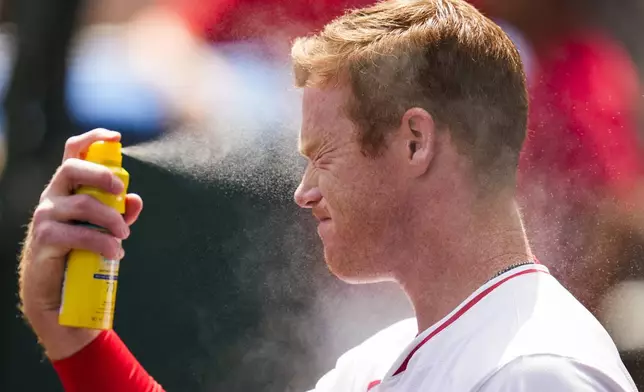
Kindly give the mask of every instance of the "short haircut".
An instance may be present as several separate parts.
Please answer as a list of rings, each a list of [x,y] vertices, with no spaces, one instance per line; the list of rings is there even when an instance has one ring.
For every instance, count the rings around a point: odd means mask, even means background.
[[[352,10],[332,21],[318,34],[297,39],[291,49],[297,87],[326,87],[346,80],[351,87],[352,97],[346,108],[350,117],[358,127],[364,153],[377,155],[383,148],[387,133],[398,127],[405,111],[415,106],[428,110],[439,128],[447,130],[460,152],[470,158],[478,178],[483,185],[514,184],[519,154],[526,134],[528,107],[525,77],[519,52],[502,29],[463,0],[387,0],[363,9]]]

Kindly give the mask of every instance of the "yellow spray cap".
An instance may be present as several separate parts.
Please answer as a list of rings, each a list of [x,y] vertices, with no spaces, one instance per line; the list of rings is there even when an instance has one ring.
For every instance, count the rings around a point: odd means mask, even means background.
[[[124,184],[124,188],[122,193],[117,195],[106,191],[102,189],[89,186],[83,186],[76,190],[76,194],[86,194],[92,196],[104,204],[115,209],[122,214],[125,212],[126,194],[129,182],[129,174],[122,166],[122,146],[120,142],[110,141],[99,141],[92,144],[89,148],[85,157],[85,160],[108,167]]]
[[[104,141],[99,141],[92,144],[89,148],[85,159],[98,164],[122,167],[122,146],[120,142]]]

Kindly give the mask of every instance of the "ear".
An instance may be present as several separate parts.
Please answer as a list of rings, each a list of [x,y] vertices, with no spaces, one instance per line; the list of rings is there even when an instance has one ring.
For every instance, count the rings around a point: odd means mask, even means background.
[[[432,116],[426,110],[419,108],[411,108],[405,112],[402,118],[400,133],[401,139],[405,149],[404,151],[406,163],[411,170],[412,175],[419,176],[424,174],[429,168],[435,154],[436,136],[436,127]]]

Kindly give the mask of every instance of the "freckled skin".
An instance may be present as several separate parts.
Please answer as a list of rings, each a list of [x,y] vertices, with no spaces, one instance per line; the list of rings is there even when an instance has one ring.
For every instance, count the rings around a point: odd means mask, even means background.
[[[378,158],[364,154],[357,137],[358,131],[343,109],[349,93],[348,89],[320,89],[308,88],[304,90],[303,105],[303,122],[300,137],[300,148],[308,160],[308,165],[296,194],[296,201],[302,206],[313,208],[313,213],[331,218],[322,236],[326,261],[332,272],[342,279],[354,282],[374,281],[388,279],[393,266],[385,264],[388,252],[394,250],[402,232],[401,221],[405,219],[403,204],[407,196],[401,178],[397,174],[396,160],[391,150],[387,149]]]
[[[437,128],[430,113],[419,107],[408,108],[401,116],[399,124],[387,132],[383,148],[376,157],[363,153],[359,138],[359,131],[343,109],[351,92],[347,86],[338,85],[324,88],[305,87],[303,98],[303,119],[300,137],[300,150],[309,162],[295,196],[298,206],[309,209],[320,222],[318,230],[323,243],[326,263],[335,276],[349,283],[364,283],[393,280],[405,291],[414,307],[420,330],[426,329],[450,311],[473,291],[503,268],[532,258],[515,203],[513,185],[482,196],[474,176],[475,171],[468,156],[460,153],[449,132]]]

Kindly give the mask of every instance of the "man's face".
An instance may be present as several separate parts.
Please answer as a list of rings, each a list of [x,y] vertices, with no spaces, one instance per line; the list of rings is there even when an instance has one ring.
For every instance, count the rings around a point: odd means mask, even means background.
[[[295,199],[300,207],[310,209],[319,222],[318,232],[323,242],[326,262],[333,273],[344,280],[358,282],[380,280],[390,278],[391,266],[387,264],[388,253],[395,250],[398,223],[403,217],[401,206],[405,197],[404,182],[396,177],[397,164],[393,154],[387,149],[376,158],[363,154],[355,125],[347,116],[344,109],[350,93],[346,88],[305,88],[303,100],[303,121],[300,137],[300,151],[309,161],[302,181],[295,194]]]

